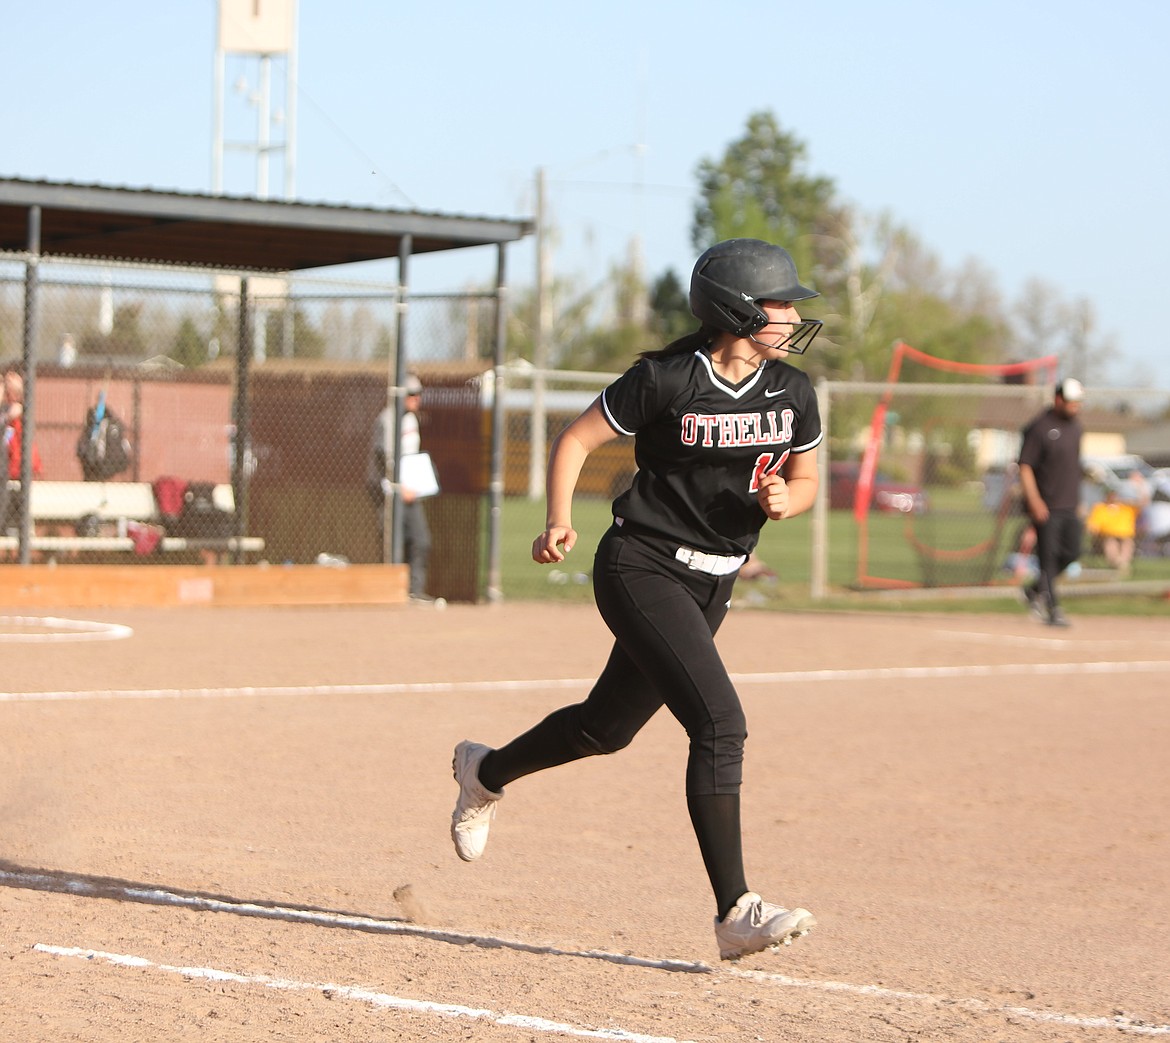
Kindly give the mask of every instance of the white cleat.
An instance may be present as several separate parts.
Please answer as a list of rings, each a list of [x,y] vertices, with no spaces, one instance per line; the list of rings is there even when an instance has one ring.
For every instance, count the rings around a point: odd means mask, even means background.
[[[483,854],[497,803],[503,796],[503,791],[496,793],[483,787],[478,778],[478,767],[491,748],[481,744],[464,741],[456,745],[452,762],[453,776],[460,786],[460,793],[452,816],[451,833],[458,856],[465,861],[474,861]]]
[[[811,912],[802,908],[790,910],[764,902],[758,894],[746,892],[723,920],[715,919],[715,932],[721,959],[732,960],[768,949],[777,950],[781,944],[790,945],[794,939],[807,934],[817,923]]]

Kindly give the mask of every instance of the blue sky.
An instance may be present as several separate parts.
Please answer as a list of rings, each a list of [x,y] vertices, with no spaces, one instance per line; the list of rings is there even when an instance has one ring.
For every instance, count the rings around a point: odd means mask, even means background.
[[[833,178],[842,197],[867,213],[889,212],[953,268],[972,258],[991,272],[1008,301],[1034,276],[1052,284],[1066,299],[1087,298],[1121,354],[1111,382],[1170,385],[1170,342],[1163,319],[1170,237],[1170,81],[1165,54],[1170,7],[1160,0],[963,2],[828,0],[818,4],[597,1],[584,5],[346,0],[299,0],[296,197],[314,201],[509,217],[533,215],[535,171],[547,170],[551,215],[560,232],[552,267],[585,287],[599,282],[637,234],[651,276],[670,266],[685,278],[694,259],[689,234],[699,160],[719,157],[755,111],[767,110],[808,146],[809,172]],[[17,5],[7,12],[0,44],[0,175],[197,191],[210,191],[215,0],[108,0],[104,4]],[[494,255],[471,251],[456,259],[419,258],[410,271],[418,289],[451,289],[491,275]],[[530,285],[536,274],[531,240],[509,249],[509,282]],[[254,163],[238,154],[226,162],[226,191],[254,192]],[[229,131],[252,132],[252,114],[240,96],[229,92]],[[229,81],[248,67],[229,63]]]

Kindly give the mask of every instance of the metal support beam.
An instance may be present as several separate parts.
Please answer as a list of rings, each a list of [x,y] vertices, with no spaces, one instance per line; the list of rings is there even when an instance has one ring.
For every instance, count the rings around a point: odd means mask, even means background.
[[[815,385],[822,431],[826,434],[817,450],[818,458],[819,482],[812,515],[811,578],[810,596],[814,600],[822,600],[828,595],[828,519],[831,460],[830,440],[827,433],[830,429],[831,394],[828,381],[822,376]]]
[[[24,393],[22,418],[21,469],[21,506],[19,522],[19,559],[22,566],[31,563],[31,508],[36,410],[36,343],[39,320],[39,269],[41,246],[41,206],[34,205],[29,208],[23,331],[23,365]],[[7,467],[3,478],[7,482]]]
[[[404,411],[404,390],[407,371],[407,317],[409,305],[409,264],[413,246],[413,238],[409,233],[401,238],[398,261],[399,275],[397,311],[396,346],[393,411],[393,427],[390,435],[393,446],[393,470],[394,492],[393,496],[391,558],[393,563],[402,563],[405,556],[405,541],[401,489],[401,434]]]
[[[489,518],[487,600],[494,603],[502,600],[501,538],[504,486],[504,440],[505,412],[504,408],[507,310],[506,261],[505,246],[501,243],[497,247],[497,280],[495,302],[495,328],[493,340],[493,365],[491,430],[490,484],[489,489],[490,501]]]
[[[235,536],[241,540],[248,531],[248,505],[249,465],[251,460],[250,413],[250,371],[253,346],[249,281],[247,276],[240,279],[236,379],[236,394],[234,406],[234,436],[232,466],[232,481],[235,504]],[[233,562],[243,562],[243,553],[238,550],[233,553]]]

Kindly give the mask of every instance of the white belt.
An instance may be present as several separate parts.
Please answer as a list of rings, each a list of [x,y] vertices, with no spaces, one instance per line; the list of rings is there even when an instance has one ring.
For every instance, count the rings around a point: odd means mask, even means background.
[[[746,556],[726,556],[702,552],[688,547],[679,547],[674,555],[677,560],[687,565],[690,569],[713,575],[722,576],[736,572],[746,560]]]

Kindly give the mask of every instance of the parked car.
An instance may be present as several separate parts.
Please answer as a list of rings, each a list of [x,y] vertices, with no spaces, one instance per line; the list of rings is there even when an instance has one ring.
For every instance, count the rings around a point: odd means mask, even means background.
[[[920,486],[909,483],[897,482],[878,472],[874,479],[870,507],[883,512],[923,514],[928,508],[928,496]],[[856,461],[842,461],[830,463],[829,499],[830,509],[853,509],[860,470],[860,463]]]
[[[1147,481],[1154,475],[1154,469],[1142,457],[1132,454],[1123,454],[1114,456],[1094,456],[1090,455],[1082,457],[1082,469],[1086,477],[1090,480],[1122,492],[1131,474],[1135,471],[1142,475]]]
[[[1155,471],[1144,459],[1131,453],[1113,456],[1083,456],[1081,461],[1083,477],[1081,494],[1082,504],[1086,511],[1096,503],[1104,499],[1107,490],[1115,491],[1123,502],[1133,502],[1139,498],[1146,498],[1151,491],[1149,487]],[[1130,478],[1135,473],[1140,476],[1136,485]],[[1146,488],[1142,497],[1142,484]]]

